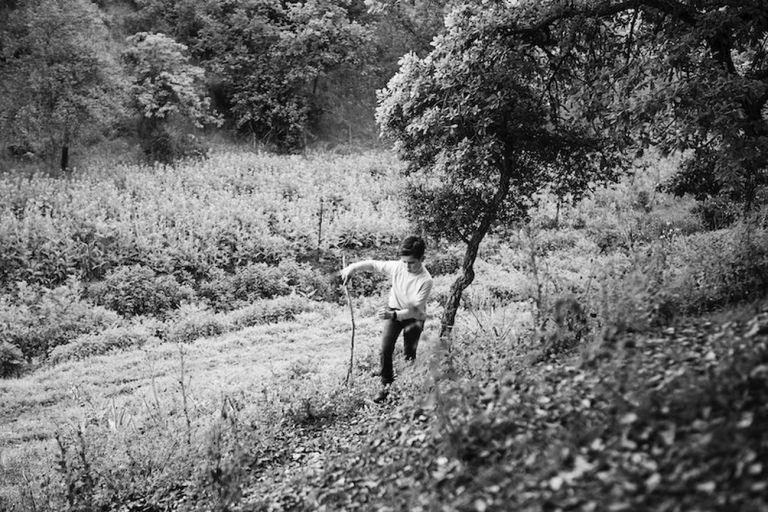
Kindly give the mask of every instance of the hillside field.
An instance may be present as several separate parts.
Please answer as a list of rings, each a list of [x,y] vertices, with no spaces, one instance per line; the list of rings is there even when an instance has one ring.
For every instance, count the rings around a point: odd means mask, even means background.
[[[376,405],[379,326],[374,313],[384,301],[388,284],[375,275],[354,275],[350,288],[356,324],[353,377],[345,383],[350,354],[351,318],[338,275],[344,261],[391,257],[400,238],[420,228],[409,223],[399,193],[407,183],[397,158],[386,152],[281,156],[221,149],[208,159],[171,166],[101,166],[61,180],[37,175],[2,175],[0,184],[0,509],[12,511],[310,510],[481,511],[767,510],[768,456],[768,213],[713,230],[699,204],[659,191],[676,162],[649,156],[618,184],[594,191],[579,203],[558,205],[545,194],[527,222],[498,228],[483,245],[451,339],[437,339],[442,304],[460,267],[462,245],[429,239],[426,263],[436,280],[427,326],[415,365],[407,365],[396,351],[396,380],[389,402]]]

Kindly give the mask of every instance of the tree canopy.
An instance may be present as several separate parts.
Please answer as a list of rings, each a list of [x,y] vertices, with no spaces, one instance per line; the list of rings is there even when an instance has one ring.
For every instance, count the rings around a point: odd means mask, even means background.
[[[590,181],[612,177],[620,162],[604,149],[614,146],[608,137],[590,130],[582,118],[570,115],[548,86],[555,76],[549,63],[550,57],[535,46],[497,32],[474,38],[476,31],[485,31],[510,11],[506,7],[464,6],[454,10],[446,19],[446,32],[433,41],[434,50],[423,58],[410,54],[402,59],[400,70],[381,93],[377,116],[384,134],[392,138],[399,153],[408,163],[407,172],[412,178],[407,207],[427,233],[464,241],[467,245],[462,275],[455,283],[442,321],[444,334],[451,328],[462,292],[474,279],[473,265],[480,243],[494,225],[523,219],[538,193],[559,177],[580,176],[571,184],[574,195],[583,192]]]
[[[472,281],[472,263],[480,240],[494,223],[522,217],[536,192],[548,187],[561,196],[581,193],[593,179],[607,179],[629,159],[651,146],[685,155],[681,174],[674,183],[677,193],[724,194],[750,208],[768,181],[768,124],[765,117],[768,98],[768,1],[756,0],[736,3],[728,1],[588,0],[579,2],[521,0],[512,2],[464,2],[455,4],[446,21],[446,31],[433,41],[434,50],[426,57],[404,56],[399,71],[381,95],[377,114],[383,133],[391,137],[415,178],[410,205],[414,218],[436,234],[464,240],[468,246],[463,275],[453,287],[453,302],[457,307],[461,290]],[[453,307],[448,305],[443,328],[452,324]]]
[[[61,0],[45,0],[40,2],[26,3],[8,12],[8,18],[0,27],[0,119],[6,142],[21,151],[48,154],[61,150],[61,170],[68,168],[68,147],[78,143],[89,130],[105,126],[120,108],[121,89],[118,78],[119,69],[107,46],[106,29],[100,14],[92,3],[80,0],[65,2]]]
[[[598,129],[620,131],[637,151],[652,145],[668,152],[679,152],[687,155],[681,179],[676,180],[676,192],[708,195],[721,193],[750,207],[768,182],[768,61],[766,54],[768,43],[768,2],[761,0],[734,2],[726,0],[688,1],[668,0],[592,1],[572,2],[558,0],[547,2],[516,2],[508,9],[527,13],[524,17],[508,16],[505,22],[478,30],[474,37],[485,37],[491,33],[528,41],[556,57],[554,63],[560,67],[581,70],[580,78],[571,89],[570,103],[586,109]]]
[[[211,111],[209,98],[205,95],[202,86],[205,70],[188,62],[187,47],[162,34],[137,33],[127,38],[128,47],[123,51],[122,58],[131,78],[129,105],[139,118],[139,127],[138,132],[147,153],[152,160],[162,160],[177,153],[164,146],[158,146],[158,140],[162,142],[168,139],[165,125],[174,117],[190,121],[199,128],[208,123],[218,123],[218,119]]]

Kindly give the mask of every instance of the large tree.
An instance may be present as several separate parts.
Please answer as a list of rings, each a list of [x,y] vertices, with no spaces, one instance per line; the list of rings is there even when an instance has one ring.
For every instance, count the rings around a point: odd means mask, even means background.
[[[109,124],[120,110],[119,68],[110,54],[107,31],[98,9],[90,2],[83,0],[42,0],[34,2],[18,2],[16,8],[6,10],[8,16],[0,28],[0,120],[3,142],[8,146],[16,146],[37,152],[51,154],[56,151],[60,156],[59,164],[62,170],[69,168],[69,150],[91,130]]]
[[[526,12],[524,16],[508,15],[497,25],[479,28],[473,37],[484,38],[492,34],[512,40],[526,41],[551,54],[555,65],[572,70],[579,69],[580,79],[570,91],[570,102],[591,110],[596,128],[620,131],[640,149],[653,145],[666,151],[683,153],[687,156],[674,190],[700,195],[722,194],[751,208],[759,197],[758,193],[768,182],[768,0],[585,0],[579,1],[552,0],[545,2],[519,1],[509,11]]]
[[[210,102],[203,89],[204,70],[190,63],[186,47],[163,34],[152,34],[141,32],[127,38],[127,46],[121,56],[131,78],[129,106],[138,117],[138,133],[146,155],[153,161],[169,161],[179,155],[172,147],[174,141],[168,131],[168,123],[175,118],[189,121],[201,129],[205,124],[218,123],[218,119],[211,110]]]
[[[466,248],[461,275],[453,284],[442,318],[441,337],[451,333],[463,291],[474,279],[474,264],[481,242],[490,230],[498,224],[523,219],[536,194],[563,176],[576,174],[585,178],[573,181],[576,194],[593,179],[609,178],[619,163],[612,157],[614,145],[585,123],[586,118],[565,109],[560,93],[552,88],[553,80],[566,77],[565,68],[553,66],[551,55],[521,38],[511,38],[492,28],[515,12],[502,4],[456,7],[446,19],[446,32],[433,41],[434,50],[422,59],[412,53],[402,58],[400,70],[381,93],[377,117],[384,134],[394,139],[397,151],[407,162],[406,174],[410,177],[407,202],[411,214],[427,233],[465,242]]]

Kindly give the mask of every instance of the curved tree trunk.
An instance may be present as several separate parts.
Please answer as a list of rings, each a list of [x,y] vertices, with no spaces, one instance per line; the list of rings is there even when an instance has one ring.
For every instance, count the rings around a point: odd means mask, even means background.
[[[451,292],[446,302],[441,322],[440,339],[450,336],[453,328],[463,292],[473,281],[475,276],[473,267],[482,241],[486,235],[497,216],[497,212],[505,200],[510,188],[511,174],[505,162],[501,172],[501,177],[497,191],[493,198],[486,208],[477,227],[473,230],[467,243],[466,249],[462,266],[462,275],[451,285]]]
[[[458,310],[463,292],[473,281],[475,276],[473,266],[476,259],[480,244],[488,231],[481,233],[479,229],[473,233],[471,240],[467,244],[462,266],[462,275],[454,281],[451,287],[450,294],[447,300],[441,322],[440,337],[443,338],[450,335],[455,322],[455,318]]]

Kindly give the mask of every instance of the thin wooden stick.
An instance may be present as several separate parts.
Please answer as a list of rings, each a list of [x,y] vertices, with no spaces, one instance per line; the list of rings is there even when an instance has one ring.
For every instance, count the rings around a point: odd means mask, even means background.
[[[352,302],[346,282],[342,280],[342,284],[349,308],[352,328],[351,333],[350,356],[348,371],[343,384],[347,385],[352,383],[352,373],[354,358],[354,346],[356,326],[355,322],[354,313]],[[343,268],[346,268],[346,260],[344,254],[342,257],[342,262]]]

